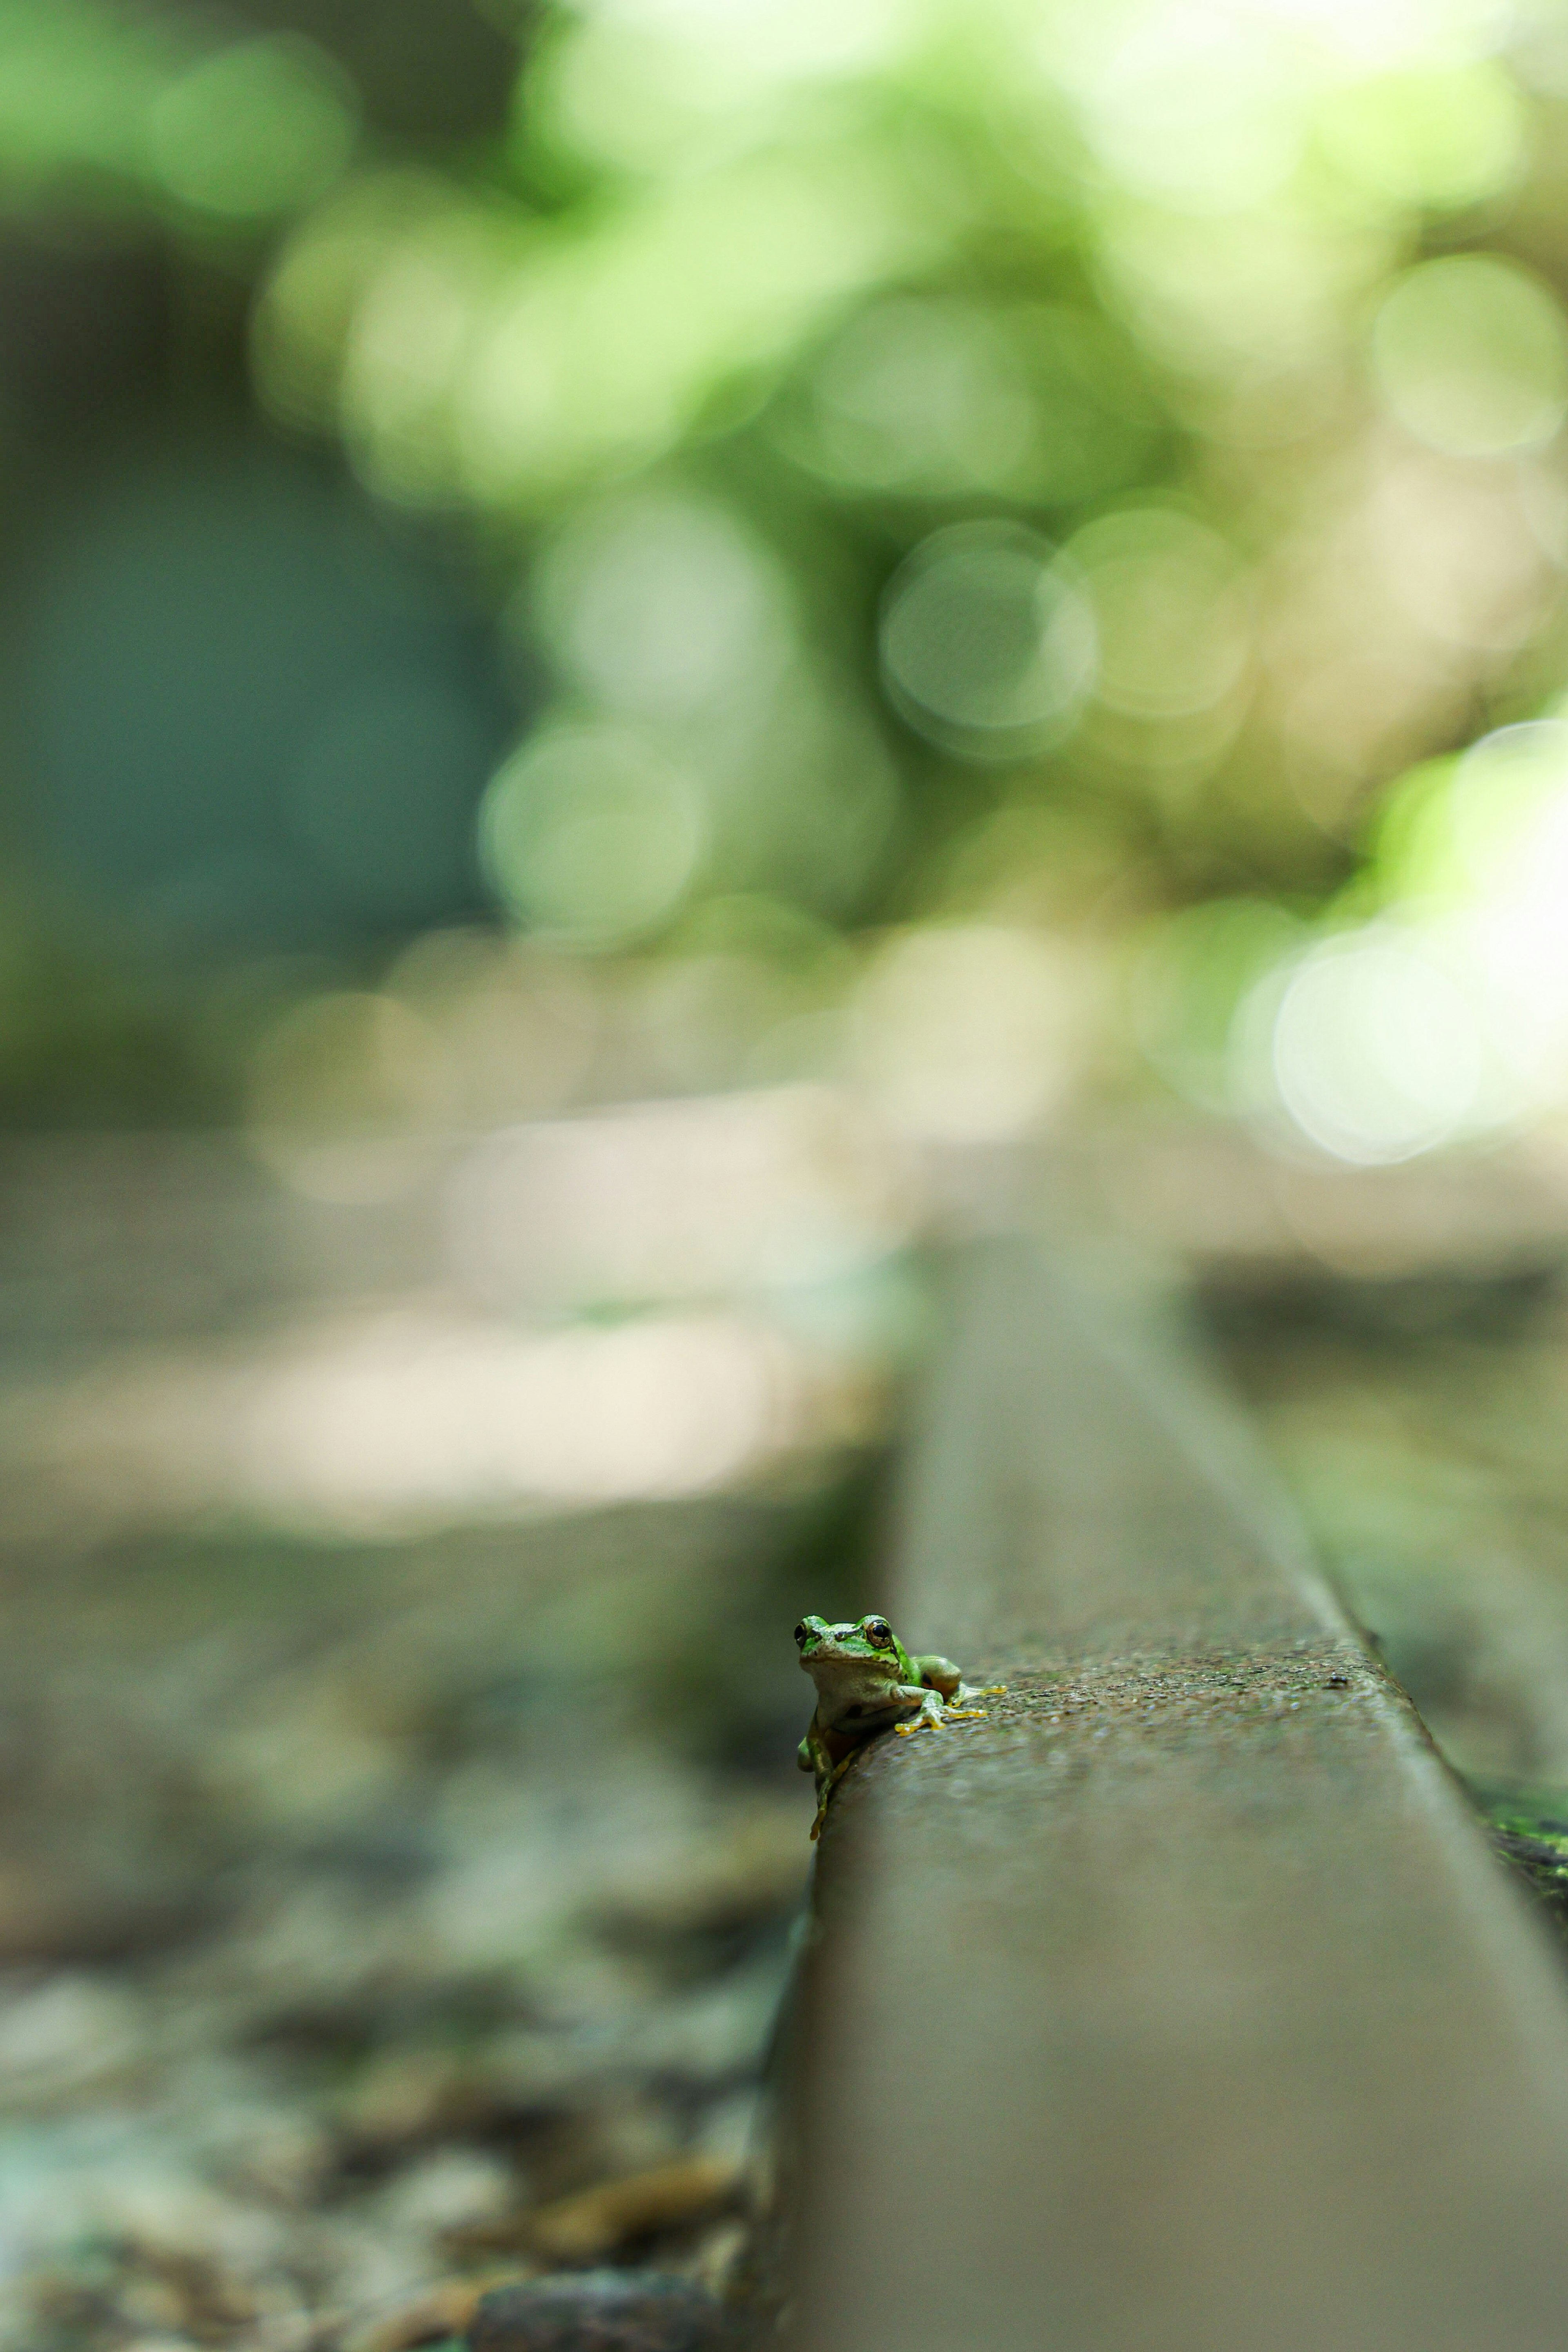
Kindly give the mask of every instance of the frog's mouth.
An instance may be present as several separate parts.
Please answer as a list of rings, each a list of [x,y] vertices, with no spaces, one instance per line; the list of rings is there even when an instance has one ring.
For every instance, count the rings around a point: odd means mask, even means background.
[[[800,1656],[802,1668],[815,1676],[820,1669],[842,1673],[856,1669],[877,1670],[884,1662],[863,1649],[850,1649],[831,1637],[819,1637],[816,1643]]]
[[[851,1652],[830,1653],[804,1661],[812,1672],[817,1693],[817,1720],[820,1725],[857,1742],[897,1724],[913,1710],[913,1701],[900,1696],[900,1677],[893,1663]]]

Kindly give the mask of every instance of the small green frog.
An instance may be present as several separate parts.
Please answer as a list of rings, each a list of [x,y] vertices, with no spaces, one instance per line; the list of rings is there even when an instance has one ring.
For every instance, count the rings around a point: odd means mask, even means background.
[[[964,1686],[959,1667],[936,1654],[912,1656],[906,1652],[884,1617],[871,1613],[854,1622],[831,1625],[819,1616],[808,1615],[794,1629],[802,1667],[811,1675],[817,1691],[816,1709],[797,1753],[799,1767],[815,1772],[818,1808],[810,1838],[818,1838],[830,1794],[862,1747],[889,1727],[905,1735],[959,1717],[982,1717],[986,1711],[965,1707],[961,1701],[981,1694]]]

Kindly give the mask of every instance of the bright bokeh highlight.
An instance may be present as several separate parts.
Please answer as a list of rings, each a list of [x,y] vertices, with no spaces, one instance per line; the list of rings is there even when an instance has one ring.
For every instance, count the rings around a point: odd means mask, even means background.
[[[592,947],[615,947],[635,940],[671,917],[691,882],[703,850],[703,821],[698,794],[681,771],[634,731],[603,724],[553,729],[531,740],[493,781],[486,798],[479,826],[483,861],[498,895],[529,929],[549,938]]]
[[[1568,325],[1551,289],[1512,263],[1486,255],[1458,255],[1419,265],[1396,284],[1374,322],[1373,351],[1379,384],[1394,415],[1420,440],[1448,456],[1491,458],[1543,444],[1552,437],[1568,409]]]
[[[1388,1164],[1447,1145],[1487,1143],[1560,1112],[1568,1099],[1568,723],[1554,719],[1499,730],[1459,757],[1416,769],[1392,800],[1368,878],[1318,933],[1275,929],[1273,951],[1236,966],[1231,988],[1216,991],[1215,1014],[1230,1007],[1222,1064],[1201,1051],[1195,1009],[1151,1026],[1151,1049],[1177,1085],[1194,1097],[1219,1074],[1218,1098],[1279,1139],[1291,1133],[1340,1160]],[[1151,950],[1150,976],[1179,975],[1183,938],[1176,929]],[[1245,921],[1254,948],[1268,949],[1268,918],[1258,912]],[[1371,884],[1383,904],[1370,919],[1352,917]],[[1239,937],[1241,909],[1229,919]]]
[[[964,757],[996,760],[1039,749],[1068,727],[1096,676],[1098,643],[1093,612],[1079,585],[1048,544],[1016,526],[983,522],[949,527],[919,545],[889,586],[879,633],[883,673],[891,698],[919,732]]]

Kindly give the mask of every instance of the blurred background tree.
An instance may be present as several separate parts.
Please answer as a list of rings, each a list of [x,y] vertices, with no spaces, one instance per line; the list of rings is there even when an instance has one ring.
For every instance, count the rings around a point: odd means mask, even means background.
[[[1568,677],[1564,124],[1568,39],[1553,7],[1405,0],[595,0],[525,14],[453,0],[278,0],[235,17],[16,0],[0,13],[0,383],[12,447],[6,761],[14,860],[0,998],[0,1096],[27,1118],[232,1116],[245,1087],[267,1131],[349,1097],[374,1120],[477,1121],[598,1094],[856,1071],[910,1130],[963,1139],[1017,1131],[1078,1084],[1159,1086],[1346,1160],[1384,1160],[1552,1118],[1568,1078],[1568,752],[1552,701]],[[614,1003],[615,1052],[562,1046]]]

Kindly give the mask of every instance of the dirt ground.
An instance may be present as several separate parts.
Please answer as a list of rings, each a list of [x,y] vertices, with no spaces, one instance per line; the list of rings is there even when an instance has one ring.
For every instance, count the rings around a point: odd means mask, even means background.
[[[420,2307],[430,2287],[632,2256],[714,2273],[728,2259],[762,2057],[808,1864],[809,1788],[793,1767],[803,1707],[788,1624],[826,1582],[845,1520],[823,1502],[733,1502],[633,1509],[494,1535],[373,1549],[166,1539],[8,1564],[0,1759],[7,1798],[0,1856],[1,2342],[34,2352],[118,2347],[372,2345],[443,2332]]]
[[[203,1349],[263,1347],[313,1298],[384,1300],[409,1278],[405,1244],[287,1253],[245,1182],[142,1183],[128,1226],[103,1163],[73,1191],[36,1158],[0,1194],[0,2338],[5,2352],[393,2352],[454,2336],[482,2284],[564,2268],[642,2262],[720,2281],[736,2256],[762,2063],[809,1866],[810,1790],[793,1757],[810,1704],[787,1634],[799,1612],[864,1608],[886,1463],[876,1446],[826,1442],[725,1493],[507,1519],[302,1531],[191,1496],[164,1474],[184,1426],[138,1423],[120,1456],[72,1444],[71,1425],[102,1431],[105,1361],[124,1393],[183,1349],[180,1397],[199,1391]],[[1568,1295],[1552,1266],[1510,1278],[1365,1282],[1291,1274],[1207,1287],[1207,1330],[1332,1574],[1480,1802],[1498,1819],[1568,1820]],[[163,1482],[148,1508],[119,1483],[156,1455]]]

